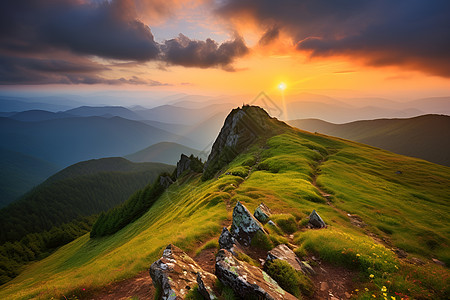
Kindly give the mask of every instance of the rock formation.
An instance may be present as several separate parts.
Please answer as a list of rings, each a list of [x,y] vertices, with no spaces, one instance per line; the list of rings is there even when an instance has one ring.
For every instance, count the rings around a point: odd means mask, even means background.
[[[281,244],[269,251],[266,259],[266,263],[278,259],[283,260],[289,263],[294,269],[298,271],[302,271],[302,266],[300,260],[299,260],[294,252],[284,244]]]
[[[247,208],[238,201],[236,205],[233,210],[233,217],[231,229],[232,234],[242,245],[246,246],[250,245],[251,240],[256,234],[259,231],[264,234],[267,234],[263,228],[262,224],[249,212]]]
[[[326,225],[325,223],[315,210],[313,210],[309,217],[309,223],[312,227],[317,228],[322,228],[326,227]]]
[[[265,110],[259,107],[247,105],[233,110],[227,117],[223,126],[218,136],[213,145],[204,168],[204,172],[203,179],[210,179],[215,173],[232,160],[247,147],[253,143],[259,137],[270,133],[272,134],[276,131],[272,130],[274,119],[269,116]]]
[[[216,268],[215,273],[218,279],[224,284],[232,288],[236,295],[244,299],[249,297],[259,299],[296,299],[294,296],[285,291],[268,275],[262,270],[245,262],[237,261],[230,252],[222,248],[217,254],[215,268]]]
[[[269,221],[271,214],[270,209],[263,203],[261,203],[256,209],[254,213],[255,218],[259,220],[260,222],[265,223]]]
[[[181,154],[181,158],[180,159],[177,163],[177,178],[186,170],[190,169],[190,167],[191,161],[189,157],[183,154]]]
[[[168,188],[173,182],[173,180],[169,177],[171,176],[160,176],[160,185],[164,187],[164,188]]]
[[[224,227],[218,241],[219,243],[220,249],[225,249],[229,251],[232,251],[233,246],[234,248],[235,241],[232,235],[228,230],[226,227]]]
[[[204,271],[196,262],[180,249],[173,245],[168,245],[164,251],[162,257],[151,265],[149,272],[155,286],[161,288],[161,299],[165,300],[184,299],[186,295],[194,286],[198,284],[199,278],[200,278],[202,289],[199,283],[199,291],[206,294],[215,297],[212,289],[215,283],[216,277],[212,274]]]

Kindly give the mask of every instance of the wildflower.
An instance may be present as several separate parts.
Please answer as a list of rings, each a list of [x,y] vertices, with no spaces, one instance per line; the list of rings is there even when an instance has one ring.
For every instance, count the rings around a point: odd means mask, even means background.
[[[359,289],[355,289],[356,292],[359,292]]]
[[[395,265],[393,266],[397,269],[399,268]]]
[[[386,292],[387,290],[386,286],[383,286],[381,289],[382,292]]]
[[[374,294],[371,295],[373,296],[371,297],[376,298],[376,295]]]
[[[396,297],[392,296],[391,295],[391,300],[396,300]]]
[[[358,254],[356,254],[357,257],[361,257],[360,256],[359,252]]]
[[[368,292],[370,290],[367,288],[365,288],[365,291]]]
[[[383,293],[383,296],[387,297],[387,293]]]
[[[374,278],[374,275],[372,274],[371,273],[369,277],[371,278]]]

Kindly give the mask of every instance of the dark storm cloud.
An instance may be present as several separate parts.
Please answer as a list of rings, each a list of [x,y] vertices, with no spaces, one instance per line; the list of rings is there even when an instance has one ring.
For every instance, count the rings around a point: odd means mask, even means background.
[[[105,79],[95,73],[109,69],[102,65],[94,63],[89,60],[75,57],[70,60],[52,59],[25,58],[6,56],[0,55],[0,84],[139,84],[155,86],[166,85],[160,82],[151,80],[144,80],[134,76],[128,79],[123,78],[115,79]]]
[[[280,32],[278,27],[274,26],[274,27],[268,29],[262,36],[259,41],[260,46],[261,45],[265,45],[270,44],[270,43],[278,38]]]
[[[224,0],[216,11],[227,18],[239,18],[243,16],[252,16],[256,22],[265,28],[272,25],[289,34],[297,44],[297,49],[310,52],[312,56],[348,55],[363,59],[366,63],[374,66],[399,65],[437,75],[450,77],[450,1],[444,0],[425,1],[419,0],[400,0],[396,1],[384,0],[375,1],[369,0],[343,0],[339,1],[317,0],[286,0],[282,1],[262,0]]]
[[[168,64],[202,68],[217,67],[232,69],[231,64],[235,58],[245,54],[248,50],[241,38],[218,45],[214,40],[198,41],[192,40],[182,35],[161,45],[156,43],[149,27],[139,20],[138,14],[154,12],[155,17],[170,13],[171,7],[178,5],[178,0],[165,1],[125,0],[4,0],[0,2],[0,53],[1,57],[0,76],[0,84],[82,83],[93,84],[97,83],[118,84],[125,83],[159,85],[163,84],[156,81],[145,81],[137,78],[110,80],[104,79],[99,74],[109,69],[92,61],[89,56],[139,63],[150,61],[161,61]],[[49,59],[54,53],[63,54],[60,59]]]
[[[0,38],[5,49],[28,52],[33,51],[41,51],[53,48],[67,49],[75,53],[93,55],[101,57],[125,60],[146,61],[155,58],[158,54],[158,47],[148,26],[137,20],[132,2],[124,0],[120,0],[108,2],[84,2],[72,0],[61,1],[29,0],[25,1],[19,0],[3,0],[1,6],[1,23]]]
[[[185,66],[186,67],[198,67],[202,68],[219,67],[226,69],[224,70],[232,71],[234,70],[230,65],[235,58],[242,56],[248,53],[249,50],[241,37],[236,37],[234,40],[225,42],[219,45],[218,43],[210,39],[203,41],[192,40],[181,34],[177,38],[166,41],[161,47],[162,53],[162,59],[169,64]]]

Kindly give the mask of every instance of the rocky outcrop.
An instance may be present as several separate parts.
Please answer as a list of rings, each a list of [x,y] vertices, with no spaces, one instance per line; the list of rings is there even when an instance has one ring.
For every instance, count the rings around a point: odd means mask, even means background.
[[[169,177],[171,176],[160,176],[160,185],[164,187],[165,189],[169,187],[173,182],[173,180]]]
[[[261,222],[264,223],[268,222],[270,218],[271,214],[270,209],[263,203],[261,203],[256,209],[254,213],[255,218]]]
[[[267,255],[266,262],[271,262],[276,259],[283,260],[289,263],[294,269],[298,271],[302,271],[302,266],[301,262],[297,257],[295,253],[286,245],[285,244],[281,244],[269,251]]]
[[[202,283],[202,291],[206,291],[212,300],[211,295],[213,295],[213,288],[216,278],[213,274],[206,272],[191,258],[179,248],[173,245],[168,245],[164,251],[162,257],[151,265],[149,272],[155,286],[161,288],[161,299],[165,300],[184,299],[186,295],[193,287],[197,285],[199,276]]]
[[[233,248],[235,243],[235,240],[231,233],[230,233],[226,227],[224,227],[218,241],[219,243],[220,249],[225,249],[229,251],[232,251]]]
[[[212,147],[212,149],[204,168],[204,179],[209,179],[213,177],[215,173],[228,163],[232,161],[235,157],[255,141],[258,137],[276,134],[273,124],[273,120],[264,109],[256,106],[246,106],[235,109],[228,115],[220,132]]]
[[[322,228],[326,227],[326,225],[325,223],[315,210],[313,210],[309,217],[309,224],[314,228]]]
[[[215,273],[218,279],[224,284],[232,288],[236,295],[244,299],[248,297],[259,299],[296,299],[294,296],[285,291],[266,273],[262,270],[245,262],[241,262],[234,258],[232,254],[224,249],[220,249],[217,255],[215,267],[216,267]]]
[[[181,158],[180,159],[177,163],[177,178],[186,170],[190,170],[190,167],[191,161],[189,157],[183,154],[181,154]]]
[[[211,300],[218,299],[211,287],[212,286],[214,286],[215,282],[210,280],[213,278],[210,274],[206,276],[200,272],[197,273],[197,278],[198,290],[200,294],[205,298],[203,299]]]
[[[233,210],[233,217],[231,229],[232,234],[242,245],[246,246],[250,245],[251,239],[255,236],[258,231],[264,234],[267,234],[262,225],[248,210],[245,206],[238,201],[236,205]]]

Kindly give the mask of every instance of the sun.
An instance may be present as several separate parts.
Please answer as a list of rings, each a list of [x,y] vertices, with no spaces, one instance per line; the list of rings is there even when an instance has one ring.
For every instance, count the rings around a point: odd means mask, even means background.
[[[282,83],[279,83],[278,88],[279,90],[284,91],[286,88],[286,84],[284,82],[280,82]]]

